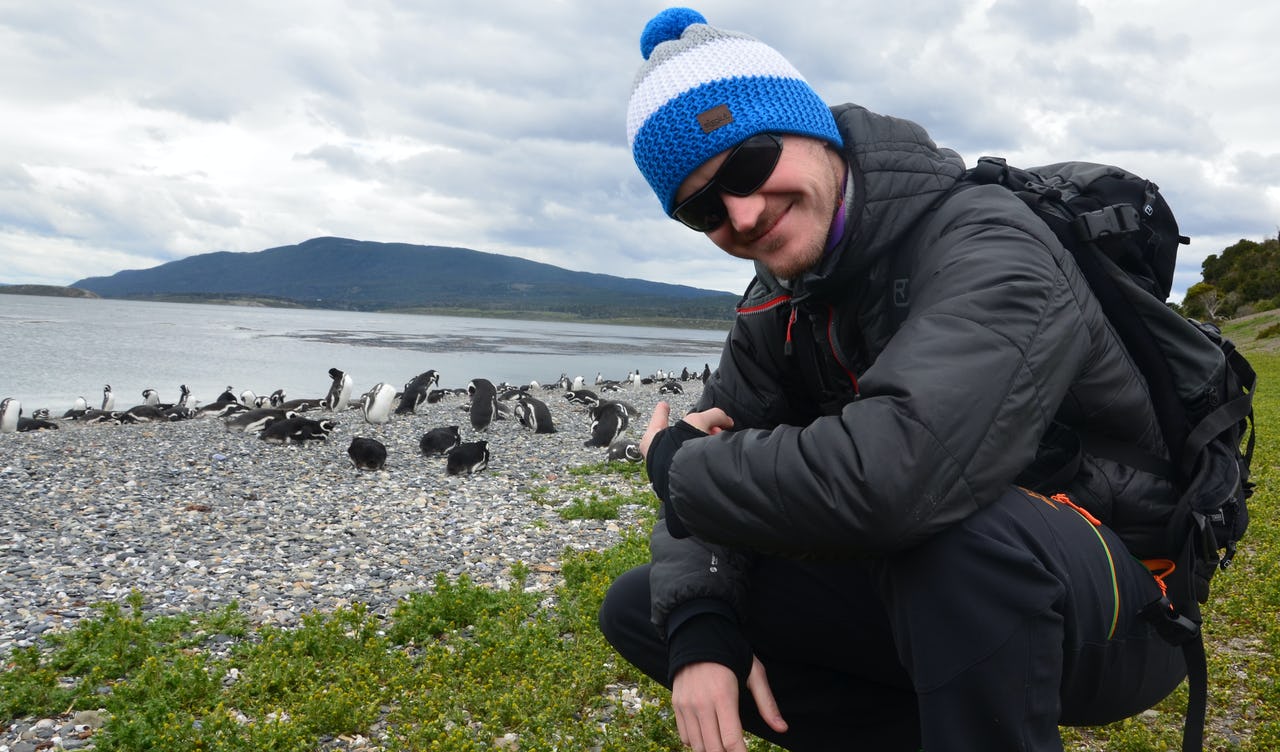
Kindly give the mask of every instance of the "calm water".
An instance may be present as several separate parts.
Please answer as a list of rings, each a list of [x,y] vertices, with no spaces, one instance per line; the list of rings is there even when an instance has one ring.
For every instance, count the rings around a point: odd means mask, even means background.
[[[622,379],[635,370],[646,376],[660,369],[678,372],[683,367],[700,372],[705,362],[715,366],[726,333],[715,331],[429,316],[0,295],[0,397],[18,398],[26,413],[43,406],[58,415],[82,395],[92,407],[100,406],[104,384],[112,385],[118,410],[140,403],[143,388],[157,388],[163,401],[176,401],[180,384],[187,384],[197,401],[212,402],[227,386],[264,395],[282,387],[290,398],[324,396],[329,386],[328,368],[337,367],[351,374],[356,396],[382,380],[400,387],[414,375],[432,368],[441,374],[441,387],[464,387],[472,378],[483,377],[498,383],[552,382],[564,374],[584,377],[589,385],[600,372],[606,379]]]

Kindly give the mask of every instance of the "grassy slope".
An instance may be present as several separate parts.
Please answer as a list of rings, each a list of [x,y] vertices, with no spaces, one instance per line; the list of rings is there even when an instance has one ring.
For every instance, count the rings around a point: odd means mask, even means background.
[[[551,607],[517,588],[498,593],[460,581],[438,581],[434,590],[408,599],[386,620],[372,618],[360,608],[308,617],[297,630],[252,629],[234,609],[184,618],[149,619],[139,598],[127,608],[105,606],[101,618],[58,637],[51,650],[18,652],[0,674],[0,722],[82,708],[106,708],[107,725],[93,737],[99,750],[300,750],[359,746],[363,735],[387,749],[478,750],[504,745],[522,750],[593,749],[604,751],[680,749],[665,692],[618,661],[595,629],[594,615],[606,586],[618,573],[648,558],[642,529],[609,551],[566,555],[566,584]],[[1269,430],[1280,418],[1280,356],[1252,337],[1265,322],[1249,320],[1228,327],[1228,335],[1249,351],[1263,386],[1254,400],[1260,431],[1253,466],[1258,489],[1251,503],[1251,526],[1234,568],[1216,577],[1205,625],[1210,662],[1209,749],[1269,752],[1280,748],[1280,521],[1277,510],[1280,434]],[[1075,751],[1162,752],[1178,748],[1186,698],[1185,685],[1155,709],[1128,721],[1101,728],[1063,730],[1066,749]],[[563,513],[606,517],[618,504],[654,505],[639,467],[584,467],[577,484],[579,501]],[[600,494],[597,482],[622,472],[631,492]],[[230,637],[239,643],[228,658],[213,658],[210,641]],[[774,749],[755,741],[752,751]]]

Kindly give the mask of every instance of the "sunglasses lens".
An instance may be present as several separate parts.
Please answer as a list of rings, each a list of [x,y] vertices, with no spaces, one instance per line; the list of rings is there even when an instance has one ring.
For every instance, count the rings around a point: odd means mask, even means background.
[[[780,140],[766,133],[746,140],[736,149],[731,158],[726,160],[716,175],[716,181],[722,190],[737,196],[746,196],[756,191],[771,175],[780,155],[781,147]]]
[[[713,181],[677,207],[673,213],[674,217],[692,229],[698,232],[708,232],[719,226],[725,219],[727,215],[727,210]]]
[[[742,197],[750,195],[760,188],[772,173],[780,156],[782,146],[780,137],[770,134],[759,134],[743,141],[728,156],[707,184],[675,208],[672,216],[694,230],[700,232],[711,232],[727,219],[727,211],[720,192]]]

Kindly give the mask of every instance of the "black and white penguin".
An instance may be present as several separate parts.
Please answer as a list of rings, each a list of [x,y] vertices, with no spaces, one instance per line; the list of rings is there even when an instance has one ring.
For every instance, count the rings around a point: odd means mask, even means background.
[[[298,399],[287,400],[276,406],[281,409],[290,410],[297,412],[301,412],[318,409],[324,406],[324,398],[296,398]]]
[[[125,411],[119,414],[118,418],[121,423],[129,424],[133,424],[157,422],[165,422],[169,420],[168,416],[158,407],[150,404],[143,404],[132,407]]]
[[[550,410],[545,403],[529,394],[523,392],[516,397],[516,403],[513,409],[513,413],[520,424],[537,434],[544,434],[557,433]]]
[[[197,417],[226,417],[238,413],[247,411],[248,409],[233,399],[232,401],[216,401],[200,407],[196,409]]]
[[[427,399],[432,387],[438,385],[440,375],[434,370],[426,370],[406,383],[399,403],[395,410],[395,414],[406,414],[415,413],[417,408]]]
[[[620,400],[608,399],[601,399],[595,407],[597,407],[609,404],[620,406],[627,414],[630,419],[634,419],[639,418],[641,414],[638,409],[628,402]]]
[[[463,443],[449,451],[447,456],[446,471],[448,475],[470,474],[486,469],[490,458],[490,454],[487,448],[487,441],[476,441]]]
[[[607,450],[606,456],[608,461],[625,461],[635,463],[641,462],[644,459],[640,452],[638,443],[633,440],[622,438],[610,444]]]
[[[179,387],[180,396],[178,400],[175,404],[175,407],[184,408],[189,407],[189,403],[191,392],[187,385],[181,384]]]
[[[19,416],[17,427],[17,432],[27,432],[41,430],[57,430],[61,426],[49,420],[34,415],[30,418]]]
[[[705,385],[711,376],[711,370],[708,363],[704,363],[704,368],[701,375],[700,379],[704,385]]]
[[[336,368],[331,368],[328,372],[332,380],[330,388],[325,398],[325,408],[331,411],[345,410],[349,407],[349,403],[353,380],[350,375]]]
[[[175,405],[167,409],[161,408],[168,421],[172,422],[177,421],[191,419],[198,415],[198,411],[194,408],[187,406],[179,405]]]
[[[276,408],[255,408],[235,413],[224,419],[224,426],[228,432],[256,432],[261,431],[273,423],[295,416],[297,414]]]
[[[384,469],[387,457],[386,447],[376,439],[363,437],[354,437],[347,449],[347,453],[356,469],[365,470],[380,470]]]
[[[108,384],[104,386],[102,403],[100,409],[103,411],[109,412],[114,410],[115,398],[111,386]]]
[[[143,404],[154,407],[160,407],[160,399],[158,390],[151,388],[147,388],[142,391],[141,395],[143,399]]]
[[[233,387],[228,385],[215,401],[221,403],[231,403],[233,402],[238,403],[238,399],[233,391]]]
[[[498,411],[496,387],[490,380],[478,378],[469,382],[467,389],[470,397],[469,414],[471,424],[476,431],[485,431],[498,416]]]
[[[677,381],[673,380],[666,380],[658,387],[658,393],[663,395],[676,394],[683,394],[684,392],[683,386]]]
[[[246,389],[241,391],[238,400],[243,406],[252,408],[261,407],[263,406],[258,403],[258,397],[252,390]]]
[[[18,426],[21,415],[21,405],[20,401],[14,398],[4,398],[0,403],[0,433],[14,433],[18,431]]]
[[[77,419],[83,416],[88,409],[87,400],[82,396],[78,396],[73,404],[73,407],[64,412],[61,418],[66,419]]]
[[[589,407],[593,407],[599,404],[600,400],[598,396],[594,391],[581,388],[566,391],[564,394],[565,399],[572,404]]]
[[[259,434],[259,438],[269,443],[284,444],[296,443],[301,444],[311,440],[327,440],[330,433],[337,427],[333,420],[315,420],[296,415],[292,415],[282,420],[278,420],[265,427]]]
[[[591,420],[591,437],[582,444],[587,447],[607,447],[622,436],[628,425],[628,414],[625,408],[619,403],[610,402],[595,406],[590,410]]]
[[[361,397],[360,404],[363,416],[366,422],[375,425],[385,424],[389,421],[396,393],[394,387],[384,382],[380,382]]]
[[[279,408],[283,406],[286,401],[286,393],[284,389],[277,389],[268,396],[267,400],[269,406]]]
[[[420,450],[424,455],[442,455],[461,444],[459,425],[432,428],[421,436],[419,444]]]

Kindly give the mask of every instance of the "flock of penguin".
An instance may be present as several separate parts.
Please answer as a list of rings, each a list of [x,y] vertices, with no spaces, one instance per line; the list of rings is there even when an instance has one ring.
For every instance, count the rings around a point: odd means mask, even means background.
[[[176,421],[204,417],[219,417],[227,431],[253,433],[267,443],[294,444],[326,440],[337,425],[333,419],[308,417],[310,411],[358,410],[369,425],[384,425],[395,415],[413,414],[423,403],[436,403],[448,397],[464,397],[470,425],[477,432],[486,432],[495,421],[512,417],[524,428],[538,434],[557,433],[551,410],[539,395],[558,389],[569,403],[586,409],[590,422],[590,434],[582,445],[605,449],[607,460],[641,461],[637,443],[623,437],[631,419],[640,417],[635,407],[613,396],[631,386],[656,384],[659,394],[682,394],[684,382],[697,379],[705,383],[711,374],[707,364],[699,375],[682,368],[680,375],[660,372],[644,378],[636,371],[622,381],[605,380],[599,373],[591,390],[580,376],[572,380],[563,375],[553,384],[508,385],[476,377],[463,389],[439,389],[439,374],[433,369],[416,375],[400,389],[382,381],[352,401],[352,376],[337,368],[329,369],[331,385],[324,398],[288,399],[282,389],[262,397],[247,389],[236,395],[229,386],[215,401],[198,407],[191,404],[191,391],[183,384],[176,403],[162,403],[156,389],[144,389],[142,403],[121,411],[115,410],[115,396],[110,385],[105,386],[101,406],[92,409],[82,397],[58,419],[100,423],[144,423]],[[421,436],[418,447],[424,456],[445,456],[448,475],[470,474],[487,468],[490,456],[487,441],[463,441],[458,425],[434,427]],[[60,428],[47,409],[35,410],[30,418],[23,415],[19,401],[6,397],[0,404],[0,433],[54,429]],[[382,470],[385,466],[388,450],[375,437],[353,437],[346,454],[358,470]]]

